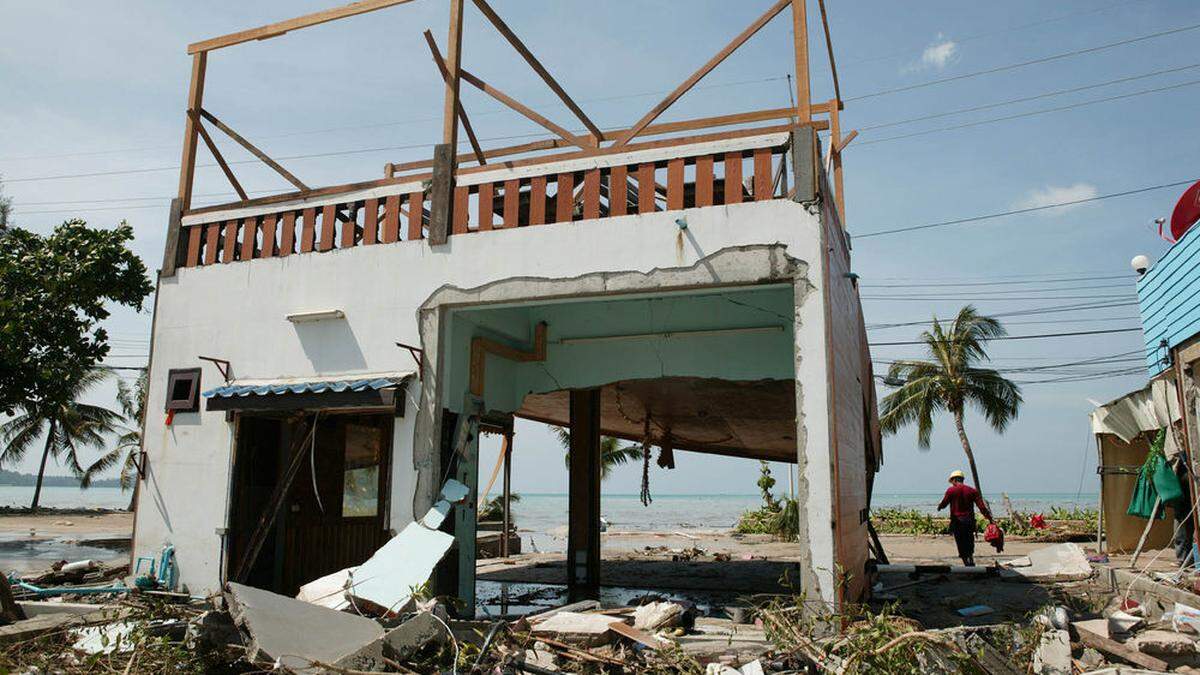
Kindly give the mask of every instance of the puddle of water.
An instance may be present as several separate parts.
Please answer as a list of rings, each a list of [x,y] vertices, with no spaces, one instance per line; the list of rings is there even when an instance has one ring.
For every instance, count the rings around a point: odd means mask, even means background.
[[[128,557],[129,549],[127,541],[123,546],[116,542],[103,541],[103,546],[89,545],[85,542],[76,542],[61,538],[45,538],[11,537],[0,539],[0,570],[24,573],[41,571],[49,568],[52,563],[63,560],[74,561],[90,559],[104,562],[124,559]]]
[[[476,584],[477,618],[484,619],[506,616],[517,616],[550,609],[568,603],[568,594],[566,585],[534,583],[478,580]],[[701,615],[725,617],[725,607],[746,605],[745,594],[717,591],[694,592],[601,586],[599,601],[603,607],[616,607],[635,606],[650,595],[653,599],[693,603]]]

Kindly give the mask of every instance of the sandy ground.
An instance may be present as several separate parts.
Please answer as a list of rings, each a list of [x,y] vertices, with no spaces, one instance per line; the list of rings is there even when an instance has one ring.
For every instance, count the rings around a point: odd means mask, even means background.
[[[15,535],[26,536],[47,536],[56,537],[71,536],[82,539],[130,536],[133,525],[133,516],[132,512],[98,513],[61,512],[50,512],[34,514],[0,514],[0,536],[7,538]]]

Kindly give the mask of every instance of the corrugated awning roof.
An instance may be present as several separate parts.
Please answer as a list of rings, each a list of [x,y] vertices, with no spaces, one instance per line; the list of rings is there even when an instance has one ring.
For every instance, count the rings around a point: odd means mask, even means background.
[[[234,380],[221,386],[205,391],[202,395],[209,400],[208,409],[235,409],[244,407],[231,399],[258,399],[265,398],[283,400],[301,397],[310,401],[313,395],[325,395],[343,399],[340,395],[368,393],[394,389],[404,386],[414,375],[415,371],[396,371],[392,372],[269,379],[250,379]],[[228,401],[219,405],[220,401]]]

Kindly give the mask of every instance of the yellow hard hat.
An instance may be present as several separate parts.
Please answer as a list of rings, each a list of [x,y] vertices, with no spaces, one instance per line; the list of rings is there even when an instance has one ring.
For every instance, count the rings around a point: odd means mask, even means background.
[[[952,480],[957,478],[960,479],[965,479],[964,473],[960,470],[956,470],[951,472],[949,476],[948,480]]]

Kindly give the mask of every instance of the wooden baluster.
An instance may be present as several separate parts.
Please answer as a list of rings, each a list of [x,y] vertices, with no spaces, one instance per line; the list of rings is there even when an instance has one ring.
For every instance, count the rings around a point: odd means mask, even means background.
[[[470,187],[456,187],[454,191],[453,208],[453,217],[451,234],[463,234],[469,232],[469,205]]]
[[[219,236],[221,225],[220,223],[209,223],[206,227],[205,238],[204,257],[204,264],[209,265],[217,262],[218,256]]]
[[[390,195],[386,197],[385,204],[384,223],[382,235],[382,242],[385,244],[393,243],[399,240],[400,195]]]
[[[187,247],[184,267],[194,267],[199,265],[202,242],[202,226],[196,225],[187,228],[188,232]]]
[[[277,220],[277,214],[267,214],[262,221],[261,228],[262,240],[260,250],[260,258],[268,258],[276,255],[275,248],[275,243]]]
[[[342,223],[342,227],[339,248],[350,248],[355,247],[357,231],[357,221],[358,207],[356,203],[348,203],[346,213],[348,217],[346,222]]]
[[[295,240],[297,213],[294,210],[284,213],[283,228],[280,237],[280,243],[279,256],[288,256],[295,252]]]
[[[478,231],[488,231],[493,228],[494,206],[494,183],[486,183],[478,186],[478,216],[479,220]]]
[[[573,219],[574,201],[574,172],[558,174],[557,179],[556,209],[554,222],[569,222]]]
[[[363,245],[372,245],[377,243],[378,229],[379,202],[378,197],[366,200],[364,208],[365,210],[364,217],[363,236],[362,241]]]
[[[583,219],[596,219],[600,217],[600,191],[601,177],[599,169],[592,169],[584,172],[583,200]]]
[[[335,232],[337,221],[336,215],[338,210],[335,205],[329,204],[322,208],[320,237],[318,243],[318,251],[327,251],[333,248]]]
[[[655,211],[655,167],[654,163],[644,163],[639,165],[637,171],[638,193],[638,214],[651,213]]]
[[[622,165],[612,167],[609,178],[609,216],[622,216],[628,214],[628,166]]]
[[[735,204],[743,202],[742,179],[742,157],[740,152],[730,152],[725,154],[724,167],[725,171],[724,182],[724,204]]]
[[[504,182],[504,198],[503,227],[508,228],[517,227],[518,223],[520,208],[520,183],[519,179],[511,179]]]
[[[773,195],[773,178],[771,148],[760,148],[753,151],[754,171],[754,201],[770,200]]]
[[[237,242],[238,224],[238,220],[229,220],[224,224],[223,247],[221,263],[229,263],[233,261],[235,255]]]
[[[536,176],[531,179],[530,202],[530,225],[540,225],[545,223],[545,218],[547,183],[547,176]]]
[[[684,176],[685,160],[682,158],[673,158],[668,161],[667,174],[667,210],[680,210],[684,208]]]
[[[408,238],[411,242],[424,238],[423,231],[424,194],[420,192],[409,193],[408,200],[409,208],[408,231]]]
[[[257,217],[248,217],[244,219],[242,226],[242,238],[240,256],[240,260],[248,261],[253,259],[256,248],[257,230]]]
[[[700,207],[712,206],[713,200],[714,158],[710,155],[696,158],[695,183],[695,206]]]
[[[314,207],[304,209],[302,216],[303,220],[300,244],[300,253],[306,253],[313,251],[314,246],[315,230],[316,209]]]

